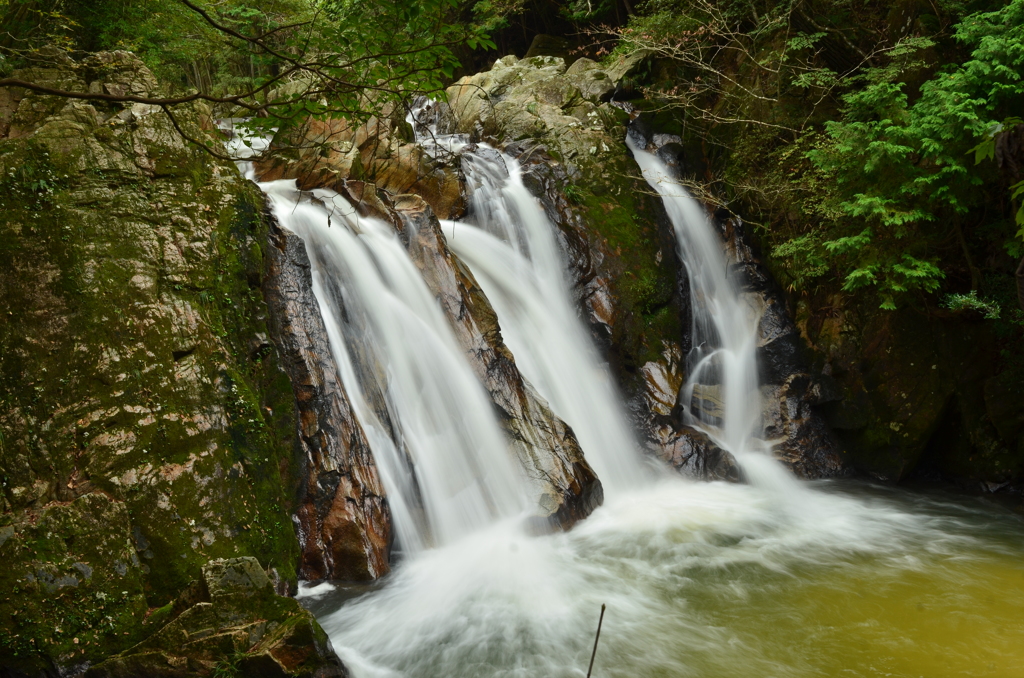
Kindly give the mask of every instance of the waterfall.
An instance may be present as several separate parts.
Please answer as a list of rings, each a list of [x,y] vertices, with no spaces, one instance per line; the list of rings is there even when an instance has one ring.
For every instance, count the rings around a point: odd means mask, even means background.
[[[462,222],[443,222],[449,248],[468,265],[496,311],[506,344],[513,353],[520,371],[550,404],[554,412],[573,428],[587,459],[604,485],[606,496],[637,487],[649,476],[607,365],[602,361],[576,309],[567,276],[567,260],[556,239],[556,230],[537,200],[523,184],[521,165],[516,159],[481,143],[461,155],[470,202],[469,216]],[[423,102],[409,116],[421,145],[434,152],[455,152],[466,145],[463,136],[438,134],[434,126],[423,121],[430,115],[432,102]]]
[[[705,431],[722,447],[734,455],[751,482],[792,492],[799,485],[789,472],[764,452],[765,443],[759,439],[761,410],[756,358],[758,331],[755,310],[745,303],[735,280],[730,274],[723,244],[701,205],[689,195],[670,170],[657,156],[639,147],[630,134],[625,139],[648,183],[660,195],[676,235],[677,251],[689,277],[692,314],[692,348],[687,358],[687,380],[680,392],[687,422]]]
[[[359,216],[351,205],[331,190],[315,190],[311,195],[298,192],[293,179],[260,184],[280,224],[303,238],[312,266],[313,286],[345,388],[369,441],[387,491],[400,543],[408,550],[451,543],[495,521],[525,512],[532,494],[526,477],[515,465],[493,411],[492,401],[472,370],[437,301],[428,288],[392,226],[380,220]],[[384,412],[370,404],[383,402]]]
[[[355,678],[581,676],[591,656],[597,611],[608,605],[594,675],[609,676],[784,675],[799,678],[843,673],[942,674],[952,662],[966,676],[983,660],[1007,675],[1020,663],[1017,620],[1021,604],[1019,520],[927,502],[902,500],[889,489],[847,488],[833,481],[803,490],[759,440],[755,315],[729,274],[721,242],[698,203],[684,193],[656,157],[630,145],[648,181],[663,197],[691,283],[694,345],[683,395],[692,422],[736,455],[751,483],[697,483],[678,476],[647,482],[608,376],[575,312],[554,227],[523,187],[517,162],[486,147],[465,154],[472,210],[466,223],[444,223],[449,244],[473,271],[499,315],[505,338],[523,372],[572,426],[606,485],[620,490],[573,531],[533,536],[516,519],[530,502],[530,490],[510,458],[488,396],[475,377],[442,312],[391,225],[361,216],[333,191],[299,192],[292,181],[261,183],[281,224],[303,237],[312,265],[314,290],[348,396],[373,449],[402,544],[417,552],[381,586],[355,599],[325,583],[304,595]],[[964,631],[965,614],[979,627]]]

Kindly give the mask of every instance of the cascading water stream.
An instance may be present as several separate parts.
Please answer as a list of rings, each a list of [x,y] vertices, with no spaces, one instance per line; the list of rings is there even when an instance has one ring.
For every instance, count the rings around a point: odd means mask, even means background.
[[[702,207],[675,178],[671,170],[655,155],[639,147],[630,134],[626,141],[649,185],[659,193],[676,235],[678,252],[690,282],[692,317],[692,348],[687,360],[688,377],[680,393],[689,422],[704,430],[724,448],[734,455],[751,482],[776,488],[783,494],[799,493],[801,486],[791,474],[765,452],[766,444],[758,438],[761,414],[756,357],[758,331],[755,313],[743,300],[735,280],[730,275],[723,244]]]
[[[298,192],[292,179],[261,184],[281,225],[303,237],[312,266],[314,289],[342,378],[380,468],[401,543],[408,550],[451,543],[500,519],[526,512],[531,495],[529,483],[515,465],[495,417],[490,397],[476,378],[444,315],[391,225],[376,219],[360,217],[342,197],[332,191],[316,190],[311,197]],[[383,394],[392,427],[385,426],[370,405],[374,393]],[[417,503],[422,503],[423,519],[417,517]]]
[[[567,261],[556,239],[556,227],[549,221],[537,199],[524,186],[519,161],[482,143],[462,156],[471,212],[463,222],[444,222],[449,247],[469,266],[497,313],[506,344],[514,354],[520,370],[576,434],[587,459],[604,485],[606,496],[641,486],[652,474],[642,460],[608,368],[600,358],[574,306],[567,278]],[[463,136],[438,134],[435,127],[419,119],[421,112],[433,104],[427,101],[409,115],[420,142],[430,151],[453,153],[466,144]]]

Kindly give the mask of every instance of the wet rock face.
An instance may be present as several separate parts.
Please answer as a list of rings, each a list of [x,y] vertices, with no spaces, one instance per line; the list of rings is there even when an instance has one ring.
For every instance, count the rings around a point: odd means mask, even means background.
[[[313,616],[294,600],[277,595],[266,573],[255,558],[236,558],[211,561],[203,567],[201,578],[193,583],[171,604],[154,612],[148,623],[148,637],[123,652],[88,669],[85,678],[134,678],[140,676],[157,676],[169,678],[198,676],[237,675],[265,678],[342,678],[348,674],[332,648],[328,638]]]
[[[822,411],[842,442],[845,456],[854,467],[881,480],[899,482],[918,469],[968,483],[972,489],[996,487],[1024,474],[1024,441],[1016,424],[1024,411],[1018,380],[1009,375],[993,375],[994,338],[983,321],[965,322],[954,317],[927,317],[910,309],[891,312],[845,306],[842,299],[834,299],[828,308],[813,313],[805,303],[798,314],[799,325],[821,373],[826,375],[831,394]]]
[[[342,192],[346,181],[370,182],[392,194],[414,193],[424,198],[441,218],[455,219],[465,211],[460,175],[445,160],[432,158],[420,145],[413,142],[413,135],[401,109],[393,109],[390,114],[372,118],[364,125],[354,126],[345,120],[311,120],[289,133],[287,140],[278,141],[290,150],[277,149],[272,157],[256,165],[261,181],[289,178],[295,178],[300,189],[329,188]]]
[[[313,292],[309,259],[302,239],[274,223],[269,236],[263,289],[271,315],[270,331],[296,395],[301,486],[295,514],[301,550],[299,576],[307,580],[334,579],[357,581],[374,579],[390,571],[388,560],[392,531],[385,495],[369,445],[349,403],[334,362],[326,329]]]
[[[716,445],[704,432],[688,426],[674,426],[669,421],[654,428],[656,451],[665,461],[682,474],[702,480],[722,480],[739,483],[742,479],[742,472],[734,457]]]
[[[721,231],[730,263],[741,284],[741,293],[758,319],[757,356],[761,394],[763,437],[773,444],[773,454],[789,466],[797,476],[807,478],[830,477],[848,472],[839,443],[820,412],[820,406],[839,397],[827,375],[811,376],[812,368],[801,336],[788,310],[784,296],[757,255],[740,220],[726,215],[716,215],[716,223]]]
[[[183,141],[159,108],[103,106],[30,94],[0,101],[7,136],[0,139],[0,432],[0,536],[5,596],[0,596],[0,669],[37,674],[96,661],[135,642],[145,608],[164,604],[190,582],[210,558],[259,554],[285,584],[295,582],[298,551],[291,515],[296,483],[294,396],[269,334],[266,306],[260,288],[267,229],[259,191],[241,178],[232,163],[220,163]],[[111,53],[54,65],[44,80],[75,90],[158,92],[151,74],[129,53]],[[202,109],[180,110],[178,120],[192,136],[202,136]],[[51,537],[33,532],[32,523],[50,525]]]
[[[552,525],[566,529],[587,515],[604,501],[600,482],[586,461],[572,430],[550,411],[549,407],[521,375],[510,352],[502,341],[496,315],[467,267],[449,251],[438,222],[427,204],[416,196],[396,196],[395,209],[403,224],[410,252],[428,285],[436,294],[470,360],[471,364],[495,403],[500,422],[527,473],[537,484],[542,514]]]

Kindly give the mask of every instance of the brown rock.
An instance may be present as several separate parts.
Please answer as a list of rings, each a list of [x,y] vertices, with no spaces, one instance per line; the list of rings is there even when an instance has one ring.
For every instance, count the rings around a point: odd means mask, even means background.
[[[433,158],[407,136],[403,119],[382,119],[373,117],[364,125],[353,127],[348,121],[337,119],[311,120],[290,134],[288,140],[275,142],[276,153],[267,160],[257,163],[257,172],[262,181],[289,178],[295,178],[300,189],[328,188],[343,192],[347,181],[354,180],[370,182],[392,194],[414,193],[421,196],[442,219],[458,218],[465,210],[461,183],[458,173]]]
[[[688,426],[675,427],[663,424],[654,428],[654,440],[649,445],[652,451],[682,474],[702,480],[726,480],[736,483],[742,479],[742,473],[734,457],[716,445],[705,433]]]

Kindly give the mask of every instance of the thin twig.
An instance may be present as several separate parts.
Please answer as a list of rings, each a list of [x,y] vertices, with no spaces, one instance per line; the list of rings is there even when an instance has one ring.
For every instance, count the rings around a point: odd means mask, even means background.
[[[606,605],[602,603],[601,611],[591,658],[587,674],[587,678],[591,678],[591,675],[595,659],[599,639],[604,615],[606,609]]]

